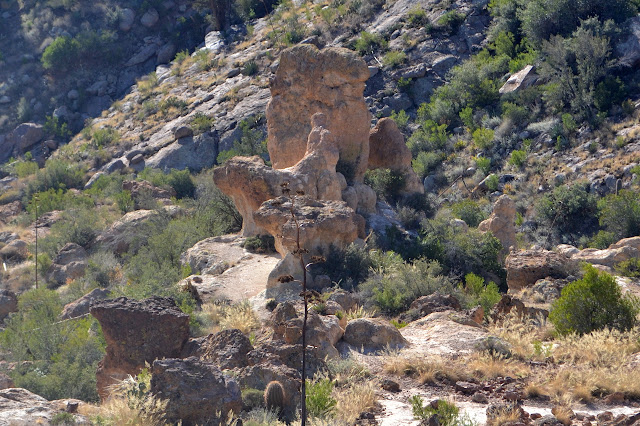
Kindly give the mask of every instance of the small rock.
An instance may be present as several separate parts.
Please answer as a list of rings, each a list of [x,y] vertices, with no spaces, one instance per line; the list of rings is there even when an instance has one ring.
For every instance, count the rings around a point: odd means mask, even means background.
[[[159,19],[159,15],[157,11],[153,8],[151,8],[141,17],[140,21],[142,25],[148,28],[152,27],[157,23]]]
[[[241,74],[242,70],[239,68],[234,68],[230,70],[229,70],[227,74],[227,78],[232,78]]]
[[[193,136],[193,130],[188,126],[181,126],[174,130],[174,137],[177,139],[185,138],[188,137]]]
[[[484,404],[488,403],[488,399],[486,395],[483,393],[479,392],[475,392],[472,397],[471,400],[476,403],[479,403]]]
[[[383,379],[381,383],[381,387],[385,390],[391,392],[400,392],[400,385],[396,382],[392,380],[387,379]]]
[[[135,17],[135,13],[132,9],[126,8],[121,10],[119,22],[119,27],[121,31],[128,32],[132,28],[134,21]]]
[[[476,393],[479,389],[480,388],[478,384],[462,381],[458,381],[455,385],[455,390],[464,394],[469,395]]]
[[[623,404],[625,400],[625,396],[624,393],[620,392],[614,392],[606,397],[604,400],[605,403],[609,405],[618,405]]]
[[[138,154],[131,158],[130,163],[132,165],[138,164],[144,161],[144,155],[142,154]]]
[[[599,423],[609,422],[609,421],[613,420],[613,413],[609,411],[605,411],[596,415],[596,418]]]

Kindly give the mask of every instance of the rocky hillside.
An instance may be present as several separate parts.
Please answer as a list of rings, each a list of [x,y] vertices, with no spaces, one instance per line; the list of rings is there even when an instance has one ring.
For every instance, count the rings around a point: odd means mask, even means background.
[[[571,2],[566,0],[418,1],[341,1],[323,2],[267,2],[1,3],[2,35],[0,169],[0,389],[0,422],[110,424],[277,424],[297,422],[305,376],[308,415],[314,424],[356,425],[475,424],[635,424],[639,421],[640,201],[639,79],[636,70],[640,52],[638,6],[629,0]],[[305,316],[306,372],[301,368]]]

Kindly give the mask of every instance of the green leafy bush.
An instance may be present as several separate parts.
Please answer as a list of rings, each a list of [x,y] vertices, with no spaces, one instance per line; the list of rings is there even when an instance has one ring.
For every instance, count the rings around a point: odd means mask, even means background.
[[[631,258],[630,259],[623,261],[616,265],[616,271],[624,276],[635,278],[640,278],[640,258]]]
[[[92,198],[82,194],[73,194],[69,192],[66,192],[61,189],[56,190],[50,189],[46,191],[33,194],[33,195],[26,208],[27,212],[34,216],[37,204],[38,213],[39,215],[56,210],[63,210],[67,208],[79,207],[92,208],[95,204]]]
[[[375,169],[373,170],[368,170],[365,174],[365,184],[369,185],[376,193],[379,197],[388,201],[396,200],[405,184],[404,177],[398,172],[387,169]]]
[[[509,164],[510,164],[518,168],[520,168],[525,164],[527,156],[527,152],[524,150],[514,150],[511,154],[509,160]]]
[[[467,16],[456,10],[452,10],[447,12],[446,12],[438,19],[436,23],[438,28],[450,34],[455,34],[462,23],[463,23]]]
[[[63,142],[67,142],[71,135],[71,131],[70,131],[66,122],[62,121],[61,122],[57,116],[46,116],[45,121],[43,128],[45,133],[51,137],[59,141]]]
[[[596,197],[588,192],[585,184],[575,184],[570,186],[564,185],[557,187],[550,193],[543,196],[538,202],[536,206],[537,218],[561,237],[565,238],[569,241],[575,241],[580,236],[590,232],[596,225]]]
[[[355,41],[354,47],[356,51],[362,55],[368,54],[376,50],[386,48],[387,44],[388,44],[379,34],[375,34],[364,31],[360,33],[360,37]]]
[[[434,172],[442,163],[444,159],[444,153],[440,152],[422,151],[417,154],[416,158],[412,160],[412,167],[415,172],[420,178],[424,178]]]
[[[253,60],[251,60],[244,63],[243,68],[243,74],[247,76],[251,76],[257,74],[258,70],[258,64]]]
[[[479,305],[483,307],[485,314],[485,318],[489,315],[493,307],[500,301],[501,297],[498,286],[493,281],[485,285],[485,280],[481,277],[472,273],[470,273],[465,276],[465,292],[469,297],[468,306],[473,307]]]
[[[612,276],[587,264],[583,279],[568,284],[562,291],[560,298],[553,303],[549,318],[558,333],[562,335],[574,333],[581,335],[597,330],[608,328],[625,331],[635,326],[637,322],[636,316],[640,311],[640,303],[636,297],[628,294],[623,296],[620,288]]]
[[[390,118],[394,120],[397,125],[399,129],[403,130],[406,129],[409,121],[409,115],[404,110],[400,110],[397,114],[395,111],[392,111]]]
[[[471,227],[477,227],[487,216],[485,212],[481,209],[477,202],[470,199],[467,199],[454,203],[451,207],[454,216],[464,221]]]
[[[44,68],[56,70],[61,72],[69,69],[76,60],[80,50],[79,42],[71,37],[65,36],[57,37],[50,45],[46,47],[42,55],[41,61]]]
[[[203,113],[198,112],[193,115],[191,122],[191,126],[193,130],[195,135],[198,135],[204,133],[209,132],[215,120],[211,117],[209,117]]]
[[[220,164],[235,156],[252,156],[257,155],[263,157],[267,156],[266,142],[261,131],[257,128],[253,128],[248,120],[242,120],[240,123],[241,135],[240,140],[234,142],[233,148],[219,153],[217,159],[217,163]]]
[[[81,164],[68,162],[63,159],[48,159],[43,168],[37,171],[35,180],[29,183],[25,195],[27,203],[34,193],[46,191],[50,189],[56,190],[60,189],[64,190],[74,188],[83,188],[85,180],[84,172],[85,170]]]
[[[406,55],[405,52],[392,50],[386,53],[383,57],[382,62],[384,66],[388,67],[393,69],[398,67],[404,63],[406,59]]]
[[[406,19],[410,26],[414,27],[418,27],[423,26],[429,23],[429,21],[425,10],[420,7],[415,7],[407,12]]]
[[[631,190],[623,189],[617,194],[611,194],[599,200],[597,204],[599,220],[600,225],[607,231],[613,233],[617,239],[640,235],[640,201],[638,193]]]
[[[100,148],[118,142],[120,139],[120,135],[118,131],[110,127],[105,127],[94,131],[92,136],[92,140],[96,147]]]
[[[493,145],[494,135],[494,131],[490,129],[482,128],[478,128],[473,132],[472,137],[475,144],[479,149],[490,149]]]
[[[435,423],[444,426],[473,426],[474,422],[466,415],[461,415],[458,407],[457,407],[452,403],[442,400],[437,400],[437,408],[435,408],[429,404],[424,405],[422,398],[418,395],[415,395],[408,399],[412,407],[412,412],[415,419],[427,421],[433,417],[435,417]]]
[[[268,253],[275,252],[275,239],[270,235],[260,235],[253,237],[249,237],[244,241],[243,247],[249,251],[256,253]]]
[[[337,400],[331,396],[334,386],[333,381],[327,377],[317,377],[312,381],[307,379],[306,388],[306,407],[310,417],[327,418],[333,417],[337,404]]]

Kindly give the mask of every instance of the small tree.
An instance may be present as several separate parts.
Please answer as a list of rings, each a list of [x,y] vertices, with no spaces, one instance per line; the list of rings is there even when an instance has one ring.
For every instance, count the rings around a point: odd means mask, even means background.
[[[628,294],[623,296],[620,289],[612,275],[600,271],[591,265],[587,265],[582,279],[569,284],[562,290],[561,297],[553,304],[549,317],[557,332],[562,335],[576,333],[581,335],[605,328],[610,328],[625,331],[636,325],[637,321],[636,317],[640,310],[640,302],[637,297]]]

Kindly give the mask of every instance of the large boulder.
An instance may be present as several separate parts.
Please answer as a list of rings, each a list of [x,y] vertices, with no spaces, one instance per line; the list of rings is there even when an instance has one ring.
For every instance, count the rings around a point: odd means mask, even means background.
[[[48,275],[48,279],[51,287],[56,288],[67,283],[67,282],[84,276],[85,270],[88,264],[88,255],[85,249],[77,244],[73,243],[67,243],[58,253],[54,260]]]
[[[285,397],[285,415],[293,413],[300,400],[300,396],[301,376],[298,368],[295,369],[278,363],[265,362],[243,368],[238,373],[236,377],[242,388],[250,388],[264,390],[270,382],[275,381],[280,382],[284,389]]]
[[[249,339],[239,329],[228,329],[200,338],[190,340],[184,350],[186,357],[191,356],[196,356],[202,360],[216,364],[220,369],[230,369],[242,367],[246,367],[249,363],[247,354],[254,349]]]
[[[219,141],[216,133],[208,132],[200,135],[183,137],[164,147],[144,161],[144,167],[158,168],[168,173],[172,169],[182,170],[187,169],[193,172],[197,172],[205,168],[211,167],[216,164],[216,160],[219,150]]]
[[[321,112],[326,115],[328,124],[327,129],[334,135],[340,158],[348,168],[352,169],[354,181],[361,182],[366,171],[369,152],[368,138],[370,125],[370,115],[363,96],[366,81],[370,75],[367,65],[355,52],[341,48],[330,48],[319,50],[314,45],[302,44],[286,50],[281,54],[278,68],[271,84],[271,99],[266,110],[268,134],[268,149],[274,168],[279,169],[290,167],[296,164],[304,157],[307,150],[305,141],[311,130],[310,119],[316,113]]]
[[[548,277],[555,278],[564,278],[576,272],[577,264],[566,256],[560,253],[546,250],[524,250],[510,253],[505,260],[505,267],[507,271],[507,284],[510,291],[517,291],[523,288],[531,286],[535,284],[537,280]]]
[[[152,363],[155,359],[179,357],[189,337],[189,317],[180,310],[172,299],[155,296],[141,301],[128,299],[124,297],[95,302],[90,308],[90,313],[99,321],[107,344],[105,356],[99,363],[97,374],[98,393],[103,400],[109,395],[109,385],[125,378],[129,375],[136,375],[145,367],[145,363]]]
[[[44,131],[42,126],[34,123],[22,123],[16,127],[13,131],[8,134],[2,144],[2,149],[0,149],[0,163],[4,162],[9,159],[12,155],[17,156],[24,154],[27,151],[34,145],[43,140],[44,136]]]
[[[67,400],[49,401],[44,398],[25,389],[12,387],[0,390],[0,425],[14,426],[39,425],[49,425],[55,416],[64,411],[68,403],[72,403],[76,406],[85,404],[84,402],[76,400]],[[73,415],[74,424],[90,424],[89,419],[83,415],[77,414]]]
[[[65,305],[59,317],[63,320],[80,317],[89,313],[91,304],[97,302],[97,301],[106,299],[109,295],[109,290],[97,288],[78,299]]]
[[[334,358],[340,356],[334,345],[341,339],[344,333],[339,324],[338,318],[333,315],[321,316],[311,309],[308,313],[307,326],[307,344],[316,347],[321,358],[331,357]],[[302,344],[302,334],[303,316],[295,316],[282,324],[275,321],[272,323],[277,324],[274,328],[274,337],[283,339],[288,344]]]
[[[411,153],[406,144],[403,135],[398,128],[394,120],[390,118],[381,118],[370,132],[369,137],[369,150],[368,169],[386,168],[399,173],[404,177],[405,184],[403,192],[408,193],[424,193],[424,186],[412,168],[412,158]]]
[[[238,414],[242,408],[242,399],[239,385],[235,380],[223,374],[218,367],[212,364],[202,362],[195,357],[184,359],[164,359],[154,361],[152,367],[151,392],[156,398],[167,401],[165,412],[165,419],[171,423],[181,422],[184,426],[199,425],[220,425],[230,411]]]
[[[348,323],[345,329],[343,340],[348,344],[358,349],[362,349],[366,351],[377,351],[389,348],[394,349],[402,347],[408,343],[396,327],[386,320],[379,318],[359,318]]]
[[[517,72],[512,74],[504,85],[499,89],[499,93],[503,94],[508,93],[520,91],[525,89],[535,84],[538,79],[538,75],[535,72],[535,67],[531,65],[527,65],[521,70]]]
[[[506,195],[501,195],[494,205],[493,210],[489,218],[481,222],[478,226],[478,230],[482,232],[486,232],[490,231],[502,244],[501,256],[504,258],[509,252],[511,247],[517,247],[515,222],[516,216],[516,210],[515,203]]]
[[[0,249],[0,259],[12,262],[19,263],[27,259],[28,253],[28,244],[23,240],[17,239],[11,241],[6,245]]]
[[[135,204],[135,209],[145,208],[141,204],[145,202],[145,198],[150,198],[164,205],[172,204],[171,199],[172,197],[176,197],[176,191],[172,188],[166,189],[157,187],[145,180],[137,181],[127,180],[122,182],[122,189],[130,192]]]
[[[219,275],[241,260],[245,255],[244,249],[238,245],[234,243],[236,237],[230,236],[218,236],[205,239],[196,243],[196,244],[181,254],[180,261],[183,266],[189,266],[192,272],[205,275]]]

